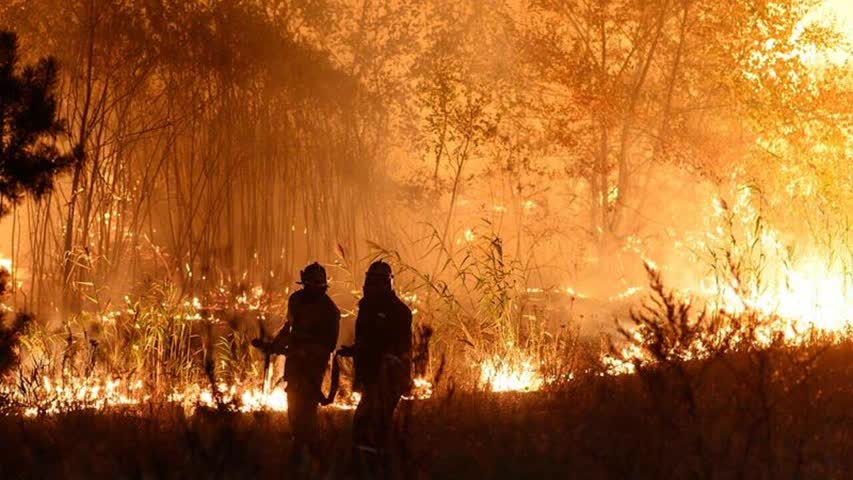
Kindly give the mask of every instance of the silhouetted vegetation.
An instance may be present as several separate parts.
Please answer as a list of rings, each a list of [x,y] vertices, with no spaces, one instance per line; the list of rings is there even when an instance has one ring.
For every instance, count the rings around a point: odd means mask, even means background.
[[[703,362],[661,368],[638,377],[583,377],[552,392],[489,395],[457,392],[426,401],[404,402],[397,418],[404,444],[395,454],[395,478],[525,478],[534,477],[627,478],[811,478],[844,477],[852,466],[847,451],[852,447],[848,432],[853,424],[850,362],[853,351],[848,343],[829,348],[809,347],[756,351]],[[162,406],[142,407],[133,413],[80,411],[49,418],[31,419],[1,418],[0,425],[4,438],[14,438],[0,452],[0,468],[5,477],[51,477],[131,476],[226,478],[242,477],[293,478],[291,466],[286,463],[289,440],[287,422],[283,414],[211,414],[200,410],[188,418],[182,411]],[[326,410],[320,415],[325,465],[315,464],[315,474],[333,472],[333,476],[343,476],[349,453],[350,413]]]
[[[0,213],[0,217],[8,213],[11,206],[20,202],[26,193],[31,193],[38,198],[42,197],[53,187],[54,177],[71,162],[71,158],[56,147],[57,137],[64,132],[64,124],[57,118],[58,102],[55,94],[58,78],[56,61],[50,57],[42,59],[33,65],[19,66],[18,39],[16,33],[0,30],[0,134]]]

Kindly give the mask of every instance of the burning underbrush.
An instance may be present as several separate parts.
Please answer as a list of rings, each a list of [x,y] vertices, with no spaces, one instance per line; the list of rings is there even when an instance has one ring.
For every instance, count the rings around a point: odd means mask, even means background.
[[[250,339],[268,334],[282,300],[257,287],[230,293],[224,288],[205,298],[181,299],[167,288],[160,288],[157,300],[125,298],[124,306],[98,315],[83,315],[58,330],[23,316],[6,330],[4,349],[22,358],[10,359],[6,366],[6,380],[0,393],[6,413],[40,416],[80,410],[117,410],[140,411],[150,405],[172,404],[190,413],[198,409],[238,412],[287,411],[286,386],[280,379],[282,364],[250,349]],[[407,400],[426,400],[457,386],[493,393],[567,390],[576,379],[641,373],[696,363],[711,363],[737,355],[768,351],[802,351],[846,343],[851,337],[849,310],[840,309],[834,317],[821,317],[822,322],[807,323],[804,316],[786,317],[759,307],[734,289],[726,290],[726,304],[717,303],[719,297],[704,297],[664,286],[663,275],[654,264],[646,263],[649,285],[642,305],[632,308],[629,323],[620,323],[616,337],[609,336],[598,345],[571,328],[558,335],[531,328],[531,323],[512,320],[538,310],[532,307],[503,306],[507,321],[493,323],[508,341],[489,344],[488,337],[469,337],[469,353],[450,359],[444,351],[439,363],[430,358],[430,343],[434,343],[432,328],[421,328],[416,336],[415,377]],[[345,381],[337,398],[328,408],[336,410],[353,410],[360,398]],[[416,312],[426,305],[415,295],[404,295]],[[343,365],[345,379],[350,373],[351,364]],[[480,303],[480,307],[497,308],[495,303]],[[449,386],[440,383],[442,377],[451,379]],[[732,266],[733,279],[741,278]]]
[[[752,352],[781,348],[786,349],[807,348],[811,346],[827,346],[849,341],[853,336],[852,318],[832,318],[833,328],[824,328],[815,322],[807,323],[801,318],[788,318],[776,313],[767,313],[741,301],[742,308],[734,311],[716,305],[713,300],[698,300],[667,289],[658,270],[647,264],[652,294],[641,307],[631,312],[630,323],[619,327],[621,340],[611,345],[611,352],[601,358],[609,374],[628,374],[644,368],[656,368],[663,364],[695,362],[711,360],[740,352]],[[702,309],[695,311],[697,302]]]
[[[437,349],[447,333],[418,328],[415,344],[424,340],[433,349],[416,348],[414,389],[399,408],[394,478],[470,476],[485,478],[525,477],[656,478],[825,478],[846,471],[845,454],[852,444],[845,432],[853,425],[850,359],[853,355],[850,329],[795,329],[796,321],[748,307],[741,310],[721,308],[710,299],[666,287],[664,273],[648,264],[649,292],[620,327],[620,334],[600,343],[573,331],[532,340],[520,330],[513,342],[481,343],[482,352],[451,357]],[[157,467],[167,461],[172,475],[189,476],[214,470],[235,476],[278,477],[287,475],[290,467],[279,454],[287,449],[287,422],[274,415],[287,409],[285,386],[277,381],[281,366],[263,359],[242,344],[261,329],[254,315],[264,314],[264,300],[240,304],[259,307],[205,309],[203,300],[176,301],[171,315],[156,314],[152,307],[134,303],[107,318],[109,326],[94,339],[89,329],[49,335],[36,323],[28,323],[26,333],[4,335],[20,342],[21,362],[9,371],[2,395],[5,413],[32,417],[25,420],[0,417],[0,431],[23,439],[0,453],[1,463],[50,475],[58,468],[77,476],[129,474],[165,476]],[[349,414],[360,398],[344,383],[336,402],[323,410],[323,451],[338,460],[321,468],[339,474],[348,457]],[[33,463],[34,451],[63,451],[54,462]],[[79,439],[110,455],[96,457],[80,453]],[[407,294],[407,301],[426,315],[425,301]],[[55,344],[54,357],[39,355]],[[241,334],[238,325],[256,328]],[[341,365],[346,379],[349,365]]]
[[[50,322],[33,321],[30,317],[7,314],[14,319],[4,332],[3,349],[9,360],[2,365],[5,380],[0,389],[3,412],[31,416],[51,415],[79,410],[105,411],[110,410],[143,411],[151,405],[170,404],[190,413],[198,409],[234,412],[287,411],[286,383],[281,380],[283,361],[276,357],[269,358],[250,347],[251,338],[270,335],[268,325],[281,321],[281,305],[281,296],[269,294],[259,287],[229,290],[220,287],[202,300],[198,297],[183,299],[170,287],[156,286],[145,296],[132,300],[126,296],[122,306],[106,312],[76,316],[58,327]],[[330,409],[352,410],[359,402],[359,393],[353,392],[348,381],[352,366],[349,360],[342,360],[345,378]],[[432,382],[424,376],[416,376],[407,400],[429,398],[432,394]]]
[[[597,299],[580,287],[531,285],[530,260],[508,254],[498,233],[471,233],[449,261],[429,273],[405,262],[399,252],[379,249],[373,253],[394,263],[401,298],[412,308],[416,325],[413,385],[407,400],[426,400],[462,389],[497,394],[504,392],[564,391],[584,379],[636,374],[688,364],[709,363],[739,355],[773,351],[802,351],[847,343],[853,334],[853,299],[849,293],[850,260],[841,253],[824,254],[812,243],[795,255],[780,232],[770,227],[753,204],[754,198],[743,194],[731,208],[723,200],[715,200],[702,236],[683,242],[682,248],[702,272],[685,275],[677,263],[658,265],[644,242],[630,237],[622,249],[645,262],[646,285],[619,283]],[[282,359],[266,357],[249,346],[254,337],[270,338],[282,323],[288,291],[247,284],[225,285],[189,296],[170,283],[153,283],[112,305],[53,320],[14,316],[0,342],[8,356],[1,365],[6,378],[1,393],[5,411],[35,416],[76,410],[139,409],[147,404],[172,404],[191,412],[199,408],[236,412],[283,411],[287,409]],[[580,305],[585,302],[614,315],[617,325],[614,333],[584,330]],[[335,295],[344,312],[342,343],[349,343],[358,291],[346,283]],[[351,410],[360,400],[345,380],[331,409]],[[342,368],[344,380],[351,376],[351,364],[345,360]]]
[[[535,391],[541,389],[545,382],[541,372],[541,366],[528,358],[509,358],[493,357],[482,361],[480,372],[480,381],[490,390],[494,392],[517,391]]]
[[[849,467],[849,428],[853,423],[850,361],[853,355],[850,341],[826,346],[775,347],[761,350],[734,352],[700,361],[643,364],[636,375],[596,375],[579,378],[547,393],[485,394],[481,391],[438,395],[434,401],[402,403],[399,414],[399,449],[394,452],[395,478],[447,478],[458,474],[483,478],[529,477],[558,478],[575,475],[591,478],[624,478],[627,471],[634,478],[842,478]],[[279,478],[293,474],[286,458],[289,438],[287,420],[274,412],[223,416],[215,408],[198,410],[191,417],[182,409],[153,404],[144,416],[118,409],[103,411],[77,409],[48,418],[14,419],[0,416],[0,433],[15,440],[0,452],[0,464],[15,471],[39,472],[35,476],[185,476],[221,475],[238,477]],[[336,471],[330,477],[342,476],[350,446],[349,415],[334,409],[325,409],[323,415],[321,442],[326,459],[321,472]]]

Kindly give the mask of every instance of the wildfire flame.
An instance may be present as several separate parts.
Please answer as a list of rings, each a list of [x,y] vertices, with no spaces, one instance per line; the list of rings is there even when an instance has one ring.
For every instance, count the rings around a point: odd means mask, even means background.
[[[758,345],[769,345],[775,337],[790,345],[802,344],[815,333],[831,340],[847,339],[853,328],[853,297],[848,273],[830,268],[818,256],[806,256],[794,265],[784,265],[782,279],[770,283],[757,292],[744,294],[736,285],[716,283],[713,287],[702,286],[699,297],[711,311],[719,311],[735,318],[750,313],[758,316],[763,324],[757,326],[750,341]],[[621,348],[617,355],[604,354],[601,359],[608,373],[618,375],[635,373],[638,362],[647,361],[643,350],[638,346],[643,341],[641,332],[634,330],[632,342]],[[700,358],[709,352],[714,339],[699,337],[685,351],[685,360]],[[718,335],[731,335],[734,330],[724,328]],[[692,297],[689,292],[683,294],[686,301],[691,301]],[[736,344],[747,339],[734,336]]]
[[[53,379],[44,376],[24,394],[7,385],[2,392],[21,405],[25,416],[51,415],[79,408],[98,410],[137,406],[158,400],[145,387],[141,381],[127,382],[117,378],[81,378]],[[177,389],[162,398],[167,403],[183,407],[189,414],[199,407],[216,408],[220,403],[227,409],[243,413],[261,411],[286,412],[288,408],[286,390],[284,385],[269,389],[220,382],[216,386],[216,395],[210,386],[190,384],[181,389]],[[423,400],[432,397],[432,384],[426,378],[415,378],[412,394],[403,398],[407,400]],[[327,408],[339,410],[354,410],[361,399],[359,392],[351,392],[345,396],[340,396]]]
[[[539,364],[530,358],[523,355],[515,355],[504,358],[496,355],[483,361],[480,366],[480,383],[493,392],[526,392],[540,390],[546,382],[540,371]]]
[[[714,304],[719,308],[735,314],[741,313],[747,309],[755,310],[764,314],[777,316],[786,321],[787,325],[783,332],[789,340],[793,340],[797,333],[813,328],[824,332],[838,332],[850,327],[853,317],[853,298],[850,282],[843,272],[827,268],[824,262],[815,257],[810,257],[798,263],[796,267],[786,267],[784,271],[784,281],[772,287],[750,295],[745,298],[729,285],[721,287],[718,292],[718,299]]]
[[[13,269],[12,261],[10,258],[2,257],[0,257],[0,270],[4,270],[10,273],[12,273],[12,267]]]

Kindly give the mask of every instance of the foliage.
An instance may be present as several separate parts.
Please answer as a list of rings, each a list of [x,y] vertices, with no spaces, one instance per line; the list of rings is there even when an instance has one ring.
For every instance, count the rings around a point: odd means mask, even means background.
[[[58,101],[56,95],[58,76],[56,61],[50,57],[42,59],[33,65],[19,66],[18,38],[15,33],[0,30],[0,216],[7,214],[12,206],[20,202],[27,192],[37,197],[43,197],[53,186],[53,179],[70,163],[70,158],[57,147],[56,136],[64,132],[64,125],[58,118]]]
[[[26,332],[33,319],[31,315],[24,314],[11,315],[11,321],[5,320],[3,325],[0,325],[0,377],[5,378],[14,369],[18,366],[20,358],[19,347],[20,349],[21,338]]]
[[[433,348],[451,360],[448,366],[455,380],[470,383],[480,381],[478,368],[486,361],[496,359],[513,365],[532,361],[534,371],[550,369],[551,378],[559,378],[572,372],[575,368],[577,332],[571,318],[550,318],[548,312],[550,299],[548,294],[529,287],[534,266],[505,252],[502,239],[493,232],[486,231],[470,238],[463,246],[447,256],[433,275],[405,261],[398,253],[375,245],[374,257],[390,260],[397,273],[398,287],[418,311],[417,321],[436,329]],[[441,234],[434,228],[427,251],[441,248]],[[484,231],[491,226],[483,222]],[[555,331],[553,324],[562,324]]]

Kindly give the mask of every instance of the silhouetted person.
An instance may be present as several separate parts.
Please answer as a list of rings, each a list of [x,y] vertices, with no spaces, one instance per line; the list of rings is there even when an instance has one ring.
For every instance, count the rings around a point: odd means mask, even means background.
[[[288,418],[293,436],[293,448],[290,458],[294,465],[301,465],[306,447],[315,454],[318,413],[319,404],[325,399],[322,389],[322,383],[330,356],[336,347],[339,330],[340,312],[326,292],[328,287],[325,269],[319,263],[313,263],[300,272],[302,288],[291,295],[288,301],[288,310],[286,323],[271,343],[255,341],[255,345],[269,353],[286,354],[284,378],[287,383]]]
[[[391,438],[393,414],[402,395],[409,390],[411,378],[412,314],[409,308],[398,298],[393,289],[391,268],[386,262],[378,261],[370,266],[367,272],[355,326],[355,344],[342,350],[342,355],[353,354],[355,371],[354,390],[361,392],[361,399],[354,415],[353,432],[353,450],[354,460],[364,474],[370,477],[382,476],[382,469],[387,468],[388,449]]]

